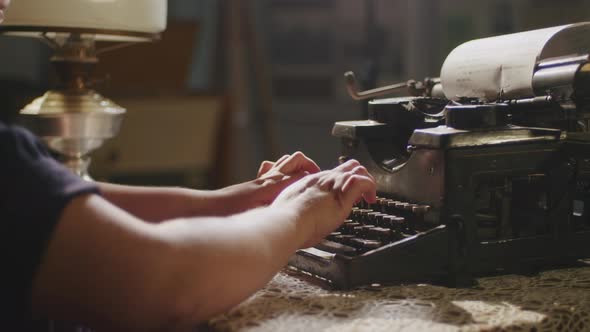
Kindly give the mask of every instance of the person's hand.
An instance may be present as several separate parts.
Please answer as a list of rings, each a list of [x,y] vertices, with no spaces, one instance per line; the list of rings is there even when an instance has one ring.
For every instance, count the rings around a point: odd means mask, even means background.
[[[259,169],[256,182],[261,185],[261,189],[253,193],[257,202],[256,206],[267,205],[273,202],[280,192],[293,183],[305,176],[309,174],[317,173],[321,170],[316,163],[301,152],[298,151],[290,155],[284,155],[275,162],[263,161]]]
[[[221,189],[216,192],[217,199],[223,210],[218,212],[221,214],[232,214],[271,204],[280,193],[280,192],[293,183],[307,175],[319,172],[320,169],[315,162],[299,151],[289,155],[285,155],[275,162],[266,161],[262,162],[255,180],[235,185]]]
[[[301,152],[298,151],[291,155],[287,154],[278,159],[276,162],[266,161],[262,162],[258,171],[257,178],[269,178],[278,174],[289,175],[300,173],[316,173],[320,171],[320,169],[316,163]]]
[[[0,22],[1,24],[4,19],[4,10],[9,6],[10,2],[10,0],[0,0]]]
[[[294,210],[298,215],[298,232],[302,238],[303,248],[314,245],[340,225],[349,214],[353,204],[363,198],[367,201],[373,203],[376,198],[376,186],[373,178],[366,169],[355,160],[350,160],[333,169],[310,175],[293,184],[280,193],[272,205],[282,208]]]

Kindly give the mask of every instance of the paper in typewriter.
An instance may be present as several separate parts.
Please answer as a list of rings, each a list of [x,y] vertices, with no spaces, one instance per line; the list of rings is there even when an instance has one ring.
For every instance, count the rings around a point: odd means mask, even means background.
[[[441,72],[441,80],[445,95],[448,99],[455,100],[461,97],[479,98],[494,101],[501,95],[505,98],[520,98],[533,96],[532,78],[537,63],[545,59],[563,56],[589,54],[590,50],[590,22],[573,24],[469,41],[457,47],[449,54],[444,63]]]

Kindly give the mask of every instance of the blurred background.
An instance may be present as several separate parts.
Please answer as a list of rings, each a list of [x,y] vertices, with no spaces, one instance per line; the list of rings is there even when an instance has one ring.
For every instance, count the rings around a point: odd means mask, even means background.
[[[260,161],[274,159],[301,149],[323,168],[334,167],[340,150],[339,141],[329,135],[334,121],[362,119],[366,118],[366,105],[350,99],[345,92],[343,72],[354,70],[364,89],[414,78],[437,77],[445,57],[455,46],[470,39],[563,24],[590,20],[590,2],[585,0],[301,0],[169,0],[169,25],[160,42],[135,45],[103,54],[96,73],[95,89],[128,110],[120,133],[92,155],[91,175],[98,180],[135,184],[172,185],[199,188],[214,188],[254,178]],[[55,76],[49,61],[51,50],[37,40],[0,36],[0,108],[5,113],[14,111],[55,84]]]

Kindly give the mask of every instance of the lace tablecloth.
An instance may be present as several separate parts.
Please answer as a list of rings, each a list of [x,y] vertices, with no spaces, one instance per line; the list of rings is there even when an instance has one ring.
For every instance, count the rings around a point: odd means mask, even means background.
[[[479,279],[477,286],[468,288],[451,288],[422,284],[387,286],[374,285],[349,291],[335,291],[320,287],[298,272],[287,269],[277,275],[265,288],[231,311],[212,320],[198,329],[208,331],[315,331],[338,332],[363,331],[590,331],[590,260],[580,267],[546,271],[534,276],[507,275]]]

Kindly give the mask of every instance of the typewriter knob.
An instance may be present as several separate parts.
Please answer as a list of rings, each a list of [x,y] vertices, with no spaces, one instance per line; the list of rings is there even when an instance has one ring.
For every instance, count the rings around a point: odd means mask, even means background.
[[[508,105],[500,103],[496,104],[463,105],[449,105],[445,107],[446,121],[446,126],[458,129],[481,129],[505,126],[508,122]]]

